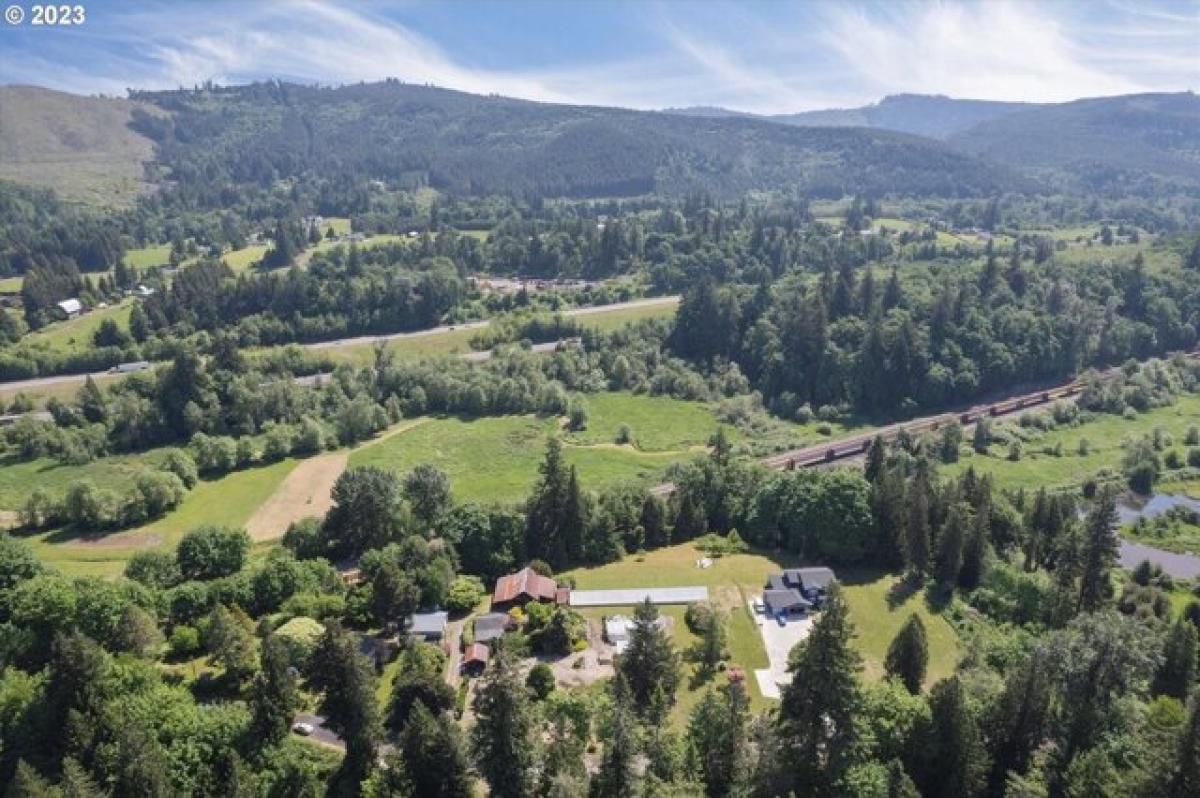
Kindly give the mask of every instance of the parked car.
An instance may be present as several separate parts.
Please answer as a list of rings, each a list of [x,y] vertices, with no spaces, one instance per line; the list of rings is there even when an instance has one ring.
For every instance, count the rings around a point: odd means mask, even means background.
[[[775,616],[779,626],[784,627],[786,626],[787,619],[785,614],[781,613]]]
[[[298,722],[293,725],[292,730],[294,733],[304,736],[310,736],[314,731],[314,727],[312,724],[304,722]]]
[[[765,613],[765,606],[761,598],[753,598],[752,603],[753,610],[757,613],[761,614]]]

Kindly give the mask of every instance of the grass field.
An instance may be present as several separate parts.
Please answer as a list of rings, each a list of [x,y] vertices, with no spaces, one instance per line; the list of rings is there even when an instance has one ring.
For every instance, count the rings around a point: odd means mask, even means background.
[[[128,558],[137,551],[155,547],[172,548],[186,531],[204,524],[214,524],[241,527],[298,463],[293,458],[269,465],[234,472],[213,480],[201,480],[179,507],[159,519],[139,528],[113,533],[102,538],[80,541],[55,530],[29,538],[37,557],[68,574],[109,576],[121,573]],[[89,472],[88,477],[99,485],[102,481]]]
[[[351,455],[350,466],[373,465],[404,473],[424,462],[448,473],[453,493],[459,500],[510,502],[523,500],[535,482],[548,439],[558,426],[559,419],[530,416],[508,416],[470,420],[451,417],[433,419],[419,426],[375,444],[361,448]],[[648,484],[658,481],[668,463],[691,456],[686,449],[642,452],[631,446],[599,445],[576,445],[568,442],[564,454],[567,462],[578,467],[580,480],[585,488],[596,488],[623,481],[633,481]]]
[[[957,474],[971,466],[979,473],[992,473],[1000,485],[1010,488],[1065,487],[1079,484],[1103,468],[1119,469],[1123,451],[1121,444],[1126,437],[1144,435],[1159,427],[1171,435],[1179,446],[1189,426],[1200,425],[1200,396],[1184,395],[1173,405],[1156,409],[1130,420],[1114,415],[1097,415],[1093,421],[1074,427],[1051,431],[1036,440],[1024,445],[1021,460],[1013,462],[1007,459],[1007,451],[995,444],[987,456],[976,455],[967,447],[963,447],[959,463],[943,467],[947,474]],[[1040,450],[1062,444],[1062,453],[1059,457]],[[1089,452],[1085,455],[1078,454],[1081,439],[1088,440]]]
[[[163,244],[127,250],[125,254],[124,261],[128,266],[139,269],[143,269],[168,264],[172,246],[168,244]]]
[[[224,253],[221,258],[236,274],[249,269],[260,261],[268,248],[268,244],[252,244],[245,247]]]
[[[15,511],[22,507],[33,489],[40,488],[53,495],[62,495],[73,482],[87,480],[101,488],[120,490],[130,487],[135,477],[144,469],[154,467],[160,459],[159,453],[152,450],[141,454],[105,457],[85,465],[63,465],[52,459],[21,460],[11,456],[0,457],[0,510]]]
[[[23,276],[14,276],[0,279],[0,294],[14,294],[20,292],[23,284]]]
[[[110,319],[115,321],[124,330],[128,330],[129,318],[134,300],[126,299],[117,305],[92,310],[76,318],[52,323],[37,331],[29,334],[22,340],[23,344],[66,353],[86,351],[93,348],[93,335],[103,321]]]

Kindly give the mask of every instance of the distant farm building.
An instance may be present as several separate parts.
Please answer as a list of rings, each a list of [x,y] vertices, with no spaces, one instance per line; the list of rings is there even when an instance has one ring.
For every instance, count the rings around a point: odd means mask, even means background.
[[[77,317],[82,313],[83,309],[81,301],[76,298],[71,298],[56,303],[57,312],[60,317],[66,319],[72,319]]]
[[[527,567],[516,573],[503,576],[498,579],[492,597],[492,610],[503,611],[515,606],[523,606],[532,601],[548,603],[567,603],[570,595],[569,588],[560,588],[554,579],[540,575],[531,568]]]

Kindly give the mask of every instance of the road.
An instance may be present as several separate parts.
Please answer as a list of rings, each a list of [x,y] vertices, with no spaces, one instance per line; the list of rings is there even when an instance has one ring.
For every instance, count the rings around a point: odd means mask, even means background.
[[[316,351],[355,345],[372,345],[376,343],[432,336],[459,330],[476,330],[485,328],[493,322],[489,319],[454,325],[446,325],[419,331],[373,336],[361,336],[304,344],[303,348]],[[10,382],[0,382],[0,390],[7,394],[65,384],[82,384],[89,376],[96,380],[117,376],[113,371],[101,371],[88,374],[57,375]],[[605,305],[574,308],[562,311],[563,315],[571,317],[587,316],[622,310],[672,305],[678,302],[678,296],[643,299]],[[475,362],[484,361],[490,358],[490,352],[473,352],[462,355],[464,359]],[[540,352],[553,351],[558,342],[534,345],[533,351]]]

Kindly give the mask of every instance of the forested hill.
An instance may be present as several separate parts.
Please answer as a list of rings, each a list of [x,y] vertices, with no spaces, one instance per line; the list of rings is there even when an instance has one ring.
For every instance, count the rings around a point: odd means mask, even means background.
[[[270,83],[214,90],[141,93],[134,97],[173,112],[171,122],[143,118],[134,124],[159,144],[159,156],[179,183],[219,194],[222,182],[264,184],[303,173],[338,181],[377,178],[392,183],[423,182],[450,193],[511,193],[550,196],[594,196],[702,192],[728,196],[755,189],[797,189],[816,196],[838,197],[853,193],[958,196],[979,196],[1029,186],[1007,169],[983,164],[938,142],[890,132],[856,129],[802,129],[749,119],[688,118],[656,112],[547,104],[390,82],[326,88]]]
[[[984,121],[1003,117],[1015,112],[1039,107],[1029,103],[960,99],[937,95],[901,94],[887,96],[877,103],[857,108],[820,110],[791,114],[775,115],[768,118],[778,122],[802,126],[859,126],[904,132],[940,139],[944,139]]]
[[[837,108],[768,115],[759,115],[711,106],[698,106],[665,109],[667,113],[691,117],[724,118],[753,118],[802,127],[861,127],[895,131],[944,140],[981,122],[1023,110],[1040,107],[1033,103],[1011,102],[951,98],[941,95],[899,94],[886,96],[877,103],[853,108]]]
[[[1115,194],[1200,193],[1200,97],[1188,92],[1171,94],[1146,94],[1092,99],[1036,108],[985,121],[949,139],[952,145],[995,162],[1006,163],[1051,180],[1066,190]]]

